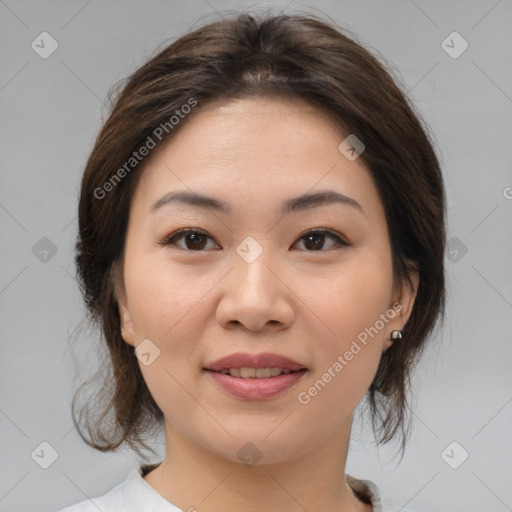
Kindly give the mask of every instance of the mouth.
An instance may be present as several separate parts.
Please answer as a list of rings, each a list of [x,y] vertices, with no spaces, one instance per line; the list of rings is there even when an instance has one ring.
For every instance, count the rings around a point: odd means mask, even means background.
[[[279,396],[286,391],[291,389],[297,385],[299,381],[308,371],[305,367],[297,370],[284,369],[277,367],[258,368],[244,367],[239,368],[232,368],[215,371],[210,369],[204,368],[205,373],[211,376],[213,381],[222,389],[230,395],[242,400],[265,400]]]
[[[242,353],[233,353],[207,365],[203,369],[218,372],[223,372],[239,378],[268,378],[295,371],[307,369],[304,365],[288,357],[279,354],[266,352],[258,354]]]
[[[284,355],[266,352],[257,354],[243,353],[234,353],[226,356],[210,364],[203,368],[206,374],[211,376],[214,382],[225,391],[239,398],[251,400],[262,400],[277,396],[294,387],[298,382],[309,370],[302,364]]]
[[[217,371],[206,368],[203,369],[210,372],[231,376],[235,378],[248,379],[266,379],[273,378],[292,373],[305,373],[308,368],[302,368],[297,370],[293,370],[277,367],[258,368],[246,367],[240,367],[238,368],[232,368],[219,370]]]

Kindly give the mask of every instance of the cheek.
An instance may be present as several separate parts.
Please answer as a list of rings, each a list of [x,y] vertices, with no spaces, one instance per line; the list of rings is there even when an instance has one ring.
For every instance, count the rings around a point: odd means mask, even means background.
[[[309,296],[311,307],[321,320],[318,324],[323,340],[315,348],[317,364],[312,378],[321,380],[312,393],[316,407],[342,407],[347,411],[356,406],[372,382],[380,360],[382,348],[382,341],[386,332],[386,323],[380,319],[386,314],[392,283],[391,260],[374,254],[361,252],[358,256],[336,271],[318,287]]]
[[[178,383],[189,383],[197,376],[199,370],[197,353],[204,335],[206,308],[208,293],[212,286],[219,278],[204,271],[204,265],[174,265],[164,254],[151,258],[132,253],[125,265],[125,281],[129,308],[137,343],[149,338],[160,351],[157,359],[149,366],[139,364],[147,385],[158,404],[164,410],[172,404],[179,407],[186,405],[186,394]]]
[[[125,279],[129,303],[129,308],[135,331],[141,336],[159,339],[167,336],[171,337],[188,315],[193,314],[194,309],[211,287],[211,280],[192,265],[188,266],[173,265],[165,256],[151,259],[145,258],[136,259],[135,255],[125,270]]]
[[[125,279],[129,308],[137,343],[149,338],[156,346],[159,351],[158,357],[148,366],[138,362],[141,372],[151,394],[168,420],[172,420],[174,412],[188,410],[190,406],[190,397],[184,388],[192,388],[191,377],[199,369],[193,365],[193,356],[200,339],[201,323],[193,321],[201,309],[201,299],[208,291],[207,280],[196,274],[192,265],[181,271],[164,258],[146,259],[133,256],[125,266]]]
[[[392,271],[390,259],[376,255],[369,251],[361,251],[343,265],[333,271],[329,278],[322,282],[321,287],[316,286],[316,298],[310,298],[315,306],[315,311],[330,329],[330,337],[336,341],[339,348],[354,339],[367,328],[374,325],[380,315],[384,313],[388,307],[392,284]]]

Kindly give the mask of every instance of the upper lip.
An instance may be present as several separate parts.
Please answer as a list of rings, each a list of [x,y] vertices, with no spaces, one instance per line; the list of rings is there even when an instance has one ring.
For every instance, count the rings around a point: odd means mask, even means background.
[[[240,353],[235,353],[224,357],[212,363],[205,367],[206,370],[216,371],[220,371],[232,368],[239,368],[243,367],[254,368],[278,368],[287,369],[293,371],[306,369],[305,366],[285,356],[274,353],[262,353],[258,354]]]

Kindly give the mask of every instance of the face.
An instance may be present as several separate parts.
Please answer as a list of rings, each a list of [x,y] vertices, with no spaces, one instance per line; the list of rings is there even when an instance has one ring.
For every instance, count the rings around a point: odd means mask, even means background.
[[[145,356],[138,363],[151,393],[166,417],[166,427],[175,430],[196,444],[233,461],[239,460],[238,451],[249,441],[258,448],[264,464],[283,461],[315,449],[345,427],[373,380],[383,349],[390,345],[391,330],[404,328],[415,298],[407,289],[394,287],[390,244],[384,210],[370,174],[361,158],[351,161],[337,148],[346,136],[327,116],[301,102],[264,98],[250,98],[198,109],[147,165],[132,199],[122,272],[122,285],[118,291],[123,339],[135,348],[143,342]],[[271,396],[238,397],[221,385],[205,367],[232,353],[273,353],[288,357],[306,368],[292,384]],[[171,192],[196,193],[226,204],[223,209],[211,205],[168,200]],[[323,192],[337,193],[342,200],[301,200],[289,203],[296,198]]]

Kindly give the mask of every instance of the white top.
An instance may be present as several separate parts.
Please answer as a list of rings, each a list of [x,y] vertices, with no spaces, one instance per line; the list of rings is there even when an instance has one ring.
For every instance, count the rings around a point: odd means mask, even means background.
[[[154,464],[134,469],[129,473],[125,480],[106,493],[96,498],[88,499],[60,510],[57,512],[96,512],[100,511],[105,512],[183,512],[178,507],[169,502],[142,478],[149,471],[159,464]],[[360,480],[346,474],[346,480],[349,485],[362,500],[371,503],[373,507],[373,512],[415,512],[409,509],[402,508],[381,494],[376,484],[368,480]]]

